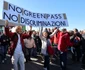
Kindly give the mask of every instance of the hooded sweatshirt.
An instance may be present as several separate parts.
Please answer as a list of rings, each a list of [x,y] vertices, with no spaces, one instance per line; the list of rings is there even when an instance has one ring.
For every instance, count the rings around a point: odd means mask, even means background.
[[[70,42],[70,36],[68,32],[66,33],[62,33],[61,31],[59,40],[58,45],[58,50],[62,52],[66,52],[67,51],[67,47],[70,46],[74,45]]]

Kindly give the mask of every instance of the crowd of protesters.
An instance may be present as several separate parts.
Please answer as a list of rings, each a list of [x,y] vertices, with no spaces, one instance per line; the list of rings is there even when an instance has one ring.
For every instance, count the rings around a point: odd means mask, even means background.
[[[54,56],[55,55],[59,56],[60,60],[60,65],[62,70],[67,70],[67,59],[68,49],[69,47],[72,55],[72,61],[77,62],[82,62],[81,68],[84,69],[85,69],[85,31],[80,31],[79,33],[78,29],[74,29],[73,31],[67,31],[64,27],[62,30],[58,30],[60,29],[56,27],[52,29],[49,28],[43,29],[43,27],[41,27],[40,31],[38,31],[32,30],[32,26],[30,26],[30,30],[28,31],[24,31],[23,33],[22,28],[21,26],[17,26],[16,28],[16,32],[14,33],[10,31],[9,27],[9,23],[10,22],[6,21],[5,28],[5,32],[1,34],[0,35],[0,52],[1,60],[0,62],[3,63],[6,61],[6,54],[9,54],[14,60],[13,62],[14,66],[14,70],[18,70],[18,63],[19,61],[20,69],[21,70],[25,70],[25,66],[24,59],[26,59],[26,64],[28,61],[32,61],[31,58],[31,56],[37,57],[37,55],[41,55],[42,56],[43,54],[44,62],[44,70],[50,70],[49,63],[50,65],[50,56]]]

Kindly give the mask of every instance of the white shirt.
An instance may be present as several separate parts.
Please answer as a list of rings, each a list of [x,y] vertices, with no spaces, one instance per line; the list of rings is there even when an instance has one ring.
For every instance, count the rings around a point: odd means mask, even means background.
[[[44,39],[41,39],[42,43],[41,52],[42,54],[47,55],[47,43],[46,38],[42,38]]]
[[[41,40],[42,42],[41,53],[44,55],[48,55],[47,50],[47,42],[46,38],[42,38]],[[51,44],[50,39],[48,39],[48,40]]]
[[[20,41],[20,36],[21,35],[17,34],[18,36],[18,40],[14,53],[19,53],[19,54],[23,52],[22,50],[21,39]]]

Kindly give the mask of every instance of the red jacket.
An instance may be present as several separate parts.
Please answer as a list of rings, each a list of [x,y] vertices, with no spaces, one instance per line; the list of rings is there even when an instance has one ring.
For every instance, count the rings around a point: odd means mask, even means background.
[[[70,42],[70,37],[69,33],[60,33],[60,36],[58,44],[58,50],[62,52],[66,52],[67,51],[67,47],[74,45]]]
[[[58,31],[57,34],[54,35],[54,44],[58,44],[59,39],[60,35],[60,31]]]
[[[13,55],[18,41],[18,36],[17,35],[18,34],[10,32],[9,29],[10,28],[5,28],[5,31],[6,35],[10,37],[12,39],[14,36],[14,38],[12,41],[14,43],[10,46],[10,50],[9,48],[8,53],[12,56]],[[24,52],[24,43],[23,39],[30,37],[31,37],[31,31],[29,35],[25,34],[20,34],[21,43],[22,47],[22,51]],[[16,34],[15,38],[14,35]]]

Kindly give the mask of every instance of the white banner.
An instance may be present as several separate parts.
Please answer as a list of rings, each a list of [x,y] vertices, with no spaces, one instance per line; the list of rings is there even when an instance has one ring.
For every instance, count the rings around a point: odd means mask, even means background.
[[[35,26],[42,26],[46,27],[45,26],[47,27],[52,26],[50,27],[56,26],[60,27],[64,26],[68,26],[67,18],[65,13],[59,14],[53,14],[41,13],[37,13],[31,12],[22,8],[9,3],[5,1],[4,0],[4,4],[3,7],[4,5],[3,10],[3,19],[6,20],[10,21],[11,22],[20,24],[24,25]]]

